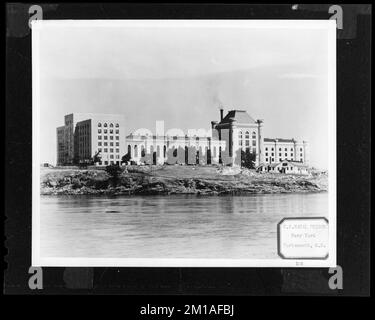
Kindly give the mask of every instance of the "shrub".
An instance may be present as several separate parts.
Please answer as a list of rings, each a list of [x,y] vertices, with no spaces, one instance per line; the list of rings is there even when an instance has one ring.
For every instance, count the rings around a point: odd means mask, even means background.
[[[105,170],[110,177],[110,179],[112,182],[113,186],[115,186],[116,188],[119,178],[120,175],[123,171],[123,169],[117,165],[108,165]]]

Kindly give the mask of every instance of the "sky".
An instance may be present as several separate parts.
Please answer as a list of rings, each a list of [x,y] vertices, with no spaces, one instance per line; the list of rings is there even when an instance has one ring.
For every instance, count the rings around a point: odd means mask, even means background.
[[[219,120],[219,108],[223,107],[226,112],[233,109],[246,110],[252,118],[264,120],[264,137],[301,139],[309,141],[311,165],[323,169],[328,168],[328,35],[326,27],[257,27],[256,23],[224,21],[219,24],[207,21],[203,22],[130,22],[108,26],[103,23],[99,26],[74,24],[70,26],[62,21],[49,24],[43,21],[37,31],[39,35],[37,67],[39,77],[41,162],[56,163],[56,127],[63,125],[64,115],[75,112],[124,114],[126,135],[139,128],[146,128],[155,133],[155,121],[164,120],[165,129],[180,128],[185,132],[189,129],[209,129],[211,120]]]

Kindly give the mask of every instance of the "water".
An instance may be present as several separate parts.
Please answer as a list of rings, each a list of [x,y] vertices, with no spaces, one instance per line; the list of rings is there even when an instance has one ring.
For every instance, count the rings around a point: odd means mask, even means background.
[[[185,196],[119,196],[115,197],[95,196],[41,196],[41,257],[146,258],[271,258],[277,258],[277,237],[276,230],[277,224],[283,217],[314,216],[328,217],[328,193],[313,193],[309,194],[274,194],[243,196],[217,196],[207,197]]]

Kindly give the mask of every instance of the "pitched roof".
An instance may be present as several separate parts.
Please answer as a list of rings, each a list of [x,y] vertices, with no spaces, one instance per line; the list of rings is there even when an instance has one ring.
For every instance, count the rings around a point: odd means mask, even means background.
[[[239,123],[246,123],[244,124],[251,123],[256,123],[256,121],[244,110],[230,110],[220,123],[220,124],[224,124],[229,123],[233,121],[235,121]]]

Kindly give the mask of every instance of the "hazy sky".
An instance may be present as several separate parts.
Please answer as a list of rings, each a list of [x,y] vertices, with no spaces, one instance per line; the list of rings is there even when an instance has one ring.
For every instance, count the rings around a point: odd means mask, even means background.
[[[42,24],[39,30],[39,54],[41,134],[41,162],[56,162],[56,127],[62,125],[64,115],[72,112],[109,113],[124,113],[127,134],[138,128],[147,128],[155,132],[155,120],[164,120],[166,129],[179,128],[185,131],[191,128],[210,128],[210,121],[219,119],[219,107],[223,106],[226,111],[233,109],[244,109],[255,119],[264,119],[264,137],[274,137],[304,139],[310,142],[311,165],[326,169],[328,165],[328,45],[327,30],[322,28],[259,28],[236,21],[236,28],[227,21],[215,28],[212,21],[199,24],[173,22],[170,28],[165,21],[132,26],[128,21],[127,25],[106,27],[81,26],[63,27],[62,22],[56,25]]]

